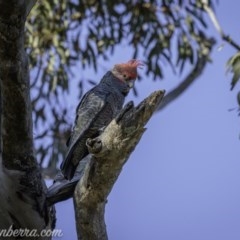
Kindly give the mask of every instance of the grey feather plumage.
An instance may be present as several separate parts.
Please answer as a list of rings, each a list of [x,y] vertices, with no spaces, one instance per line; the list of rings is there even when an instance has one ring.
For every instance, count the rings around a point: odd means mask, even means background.
[[[88,154],[88,150],[86,144],[86,139],[98,136],[102,128],[106,127],[114,117],[118,114],[122,107],[124,102],[125,97],[128,93],[130,89],[129,85],[122,81],[117,78],[109,70],[103,77],[99,84],[97,85],[85,94],[79,104],[76,111],[76,115],[75,124],[70,138],[68,144],[68,150],[65,159],[61,165],[61,170],[65,178],[70,180],[73,176],[76,169],[80,161]]]
[[[61,172],[60,172],[55,176],[53,184],[48,188],[48,191],[46,196],[49,207],[50,206],[62,201],[63,201],[72,197],[76,186],[78,182],[82,177],[84,173],[85,168],[89,163],[89,158],[88,156],[86,157],[80,161],[72,179],[70,181],[65,179],[65,178]]]

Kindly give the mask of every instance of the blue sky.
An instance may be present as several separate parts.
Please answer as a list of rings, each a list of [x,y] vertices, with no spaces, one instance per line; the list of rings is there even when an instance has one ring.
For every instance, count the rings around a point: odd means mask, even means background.
[[[214,34],[219,40],[213,51],[213,63],[208,65],[204,73],[192,86],[187,92],[161,112],[155,114],[147,125],[147,130],[126,165],[108,198],[106,209],[106,221],[108,233],[110,240],[144,240],[148,239],[155,240],[240,240],[240,146],[239,135],[240,131],[239,118],[236,110],[230,111],[228,110],[237,107],[236,96],[239,85],[234,91],[230,91],[230,75],[226,75],[225,65],[227,60],[236,51],[226,44],[222,50],[218,52],[218,47],[223,43],[219,38],[214,28],[207,30]],[[217,8],[217,14],[224,30],[240,43],[239,18],[239,2],[221,1]],[[72,200],[57,204],[57,228],[62,229],[64,235],[61,239],[76,239],[75,221]],[[178,81],[179,76],[173,76],[170,72],[165,74],[164,81],[152,82],[148,75],[140,82],[136,82],[139,95],[137,99],[130,95],[127,100],[133,99],[136,104],[156,89],[165,89],[169,91]],[[128,61],[128,56],[119,49],[113,57],[114,61],[102,64],[110,69],[114,63]],[[95,76],[91,73],[93,79],[100,79],[104,71]],[[69,99],[72,105],[77,105],[77,99]]]

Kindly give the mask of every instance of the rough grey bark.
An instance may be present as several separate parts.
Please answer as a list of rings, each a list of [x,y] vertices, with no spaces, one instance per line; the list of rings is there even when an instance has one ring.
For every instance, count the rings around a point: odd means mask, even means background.
[[[24,49],[24,27],[27,15],[36,1],[34,0],[0,0],[0,70],[1,102],[1,130],[0,128],[2,146],[0,160],[0,194],[1,198],[0,205],[0,229],[7,229],[11,226],[17,229],[22,228],[35,229],[39,231],[43,229],[48,229],[52,224],[52,210],[46,206],[46,187],[41,175],[37,162],[34,155],[33,146],[32,121],[29,80],[28,63],[28,59]],[[44,239],[46,238],[29,238],[27,239]]]
[[[92,157],[85,167],[84,173],[81,179],[78,183],[75,190],[74,198],[76,222],[77,226],[78,240],[107,240],[107,233],[104,219],[105,205],[109,194],[121,171],[123,166],[141,138],[145,130],[145,125],[159,105],[164,95],[164,91],[156,91],[148,97],[136,107],[134,107],[132,102],[128,103],[120,113],[117,118],[111,122],[100,136],[94,139],[88,139],[87,144]]]

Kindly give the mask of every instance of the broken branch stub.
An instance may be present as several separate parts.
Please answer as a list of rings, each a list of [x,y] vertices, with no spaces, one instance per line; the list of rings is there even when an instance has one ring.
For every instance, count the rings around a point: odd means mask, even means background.
[[[84,173],[75,190],[74,199],[76,214],[76,220],[78,236],[81,240],[89,239],[95,240],[107,240],[107,233],[104,218],[105,205],[107,201],[107,197],[118,177],[124,164],[127,160],[141,138],[145,130],[145,125],[159,106],[165,92],[160,90],[154,92],[144,100],[135,108],[132,102],[130,102],[126,105],[115,119],[107,126],[99,137],[87,140],[88,151],[93,155],[85,168]]]

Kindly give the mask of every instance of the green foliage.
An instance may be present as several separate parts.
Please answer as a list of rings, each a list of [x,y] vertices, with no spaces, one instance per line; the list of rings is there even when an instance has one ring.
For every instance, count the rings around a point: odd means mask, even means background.
[[[240,78],[240,53],[238,53],[236,54],[229,59],[227,63],[227,67],[228,71],[232,73],[233,74],[231,84],[231,90],[233,90],[233,89],[236,85]]]
[[[231,88],[231,90],[233,90],[238,82],[239,82],[240,76],[240,53],[238,52],[227,61],[227,71],[232,73]],[[239,112],[240,110],[240,92],[238,92],[237,96],[237,100],[239,107]]]
[[[67,117],[68,111],[64,103],[64,97],[66,98],[71,90],[69,86],[69,80],[73,78],[79,78],[79,92],[82,93],[82,83],[87,80],[76,76],[76,66],[80,69],[91,68],[97,71],[99,66],[98,61],[100,57],[106,61],[113,55],[116,46],[123,43],[133,50],[133,58],[140,58],[147,63],[146,73],[152,75],[154,80],[164,78],[163,64],[171,66],[174,71],[182,72],[187,63],[194,64],[199,55],[208,55],[209,45],[208,39],[204,33],[206,26],[205,15],[200,1],[167,0],[163,1],[152,0],[148,1],[107,1],[85,0],[81,1],[75,0],[64,1],[50,0],[46,1],[42,0],[38,2],[30,14],[26,27],[26,48],[30,58],[32,94],[36,137],[39,141],[37,145],[37,152],[42,165],[48,156],[55,159],[60,157],[61,149],[64,153],[64,143],[70,128]],[[57,136],[59,142],[55,145]]]

